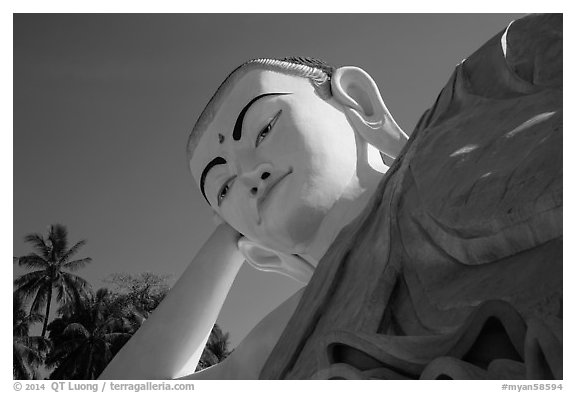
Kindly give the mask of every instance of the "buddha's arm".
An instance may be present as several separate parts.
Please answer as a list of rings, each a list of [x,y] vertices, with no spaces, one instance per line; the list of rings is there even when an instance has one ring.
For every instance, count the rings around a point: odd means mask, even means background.
[[[237,248],[238,233],[226,224],[221,224],[199,251],[183,274],[158,307],[113,359],[100,376],[99,379],[171,379],[194,370],[198,362],[208,336],[216,320],[231,286],[244,260]]]

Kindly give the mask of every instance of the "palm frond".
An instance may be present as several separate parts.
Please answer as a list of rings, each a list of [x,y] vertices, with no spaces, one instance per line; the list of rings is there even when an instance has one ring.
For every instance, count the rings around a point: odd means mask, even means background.
[[[218,362],[222,361],[229,356],[230,352],[228,348],[229,346],[229,333],[224,333],[221,329],[217,323],[213,327],[206,345],[206,349],[207,349],[218,358]]]
[[[31,299],[36,297],[39,288],[43,286],[44,280],[43,278],[40,278],[35,281],[31,281],[25,284],[18,287],[14,292],[14,296],[17,296],[21,298],[25,301],[29,301]]]
[[[50,282],[43,281],[37,291],[31,306],[30,309],[30,313],[39,313],[45,310],[48,300],[51,284]]]
[[[33,346],[31,346],[28,342],[20,340],[23,338],[18,338],[14,340],[14,350],[18,355],[25,363],[30,365],[35,366],[39,365],[43,360],[44,352]]]
[[[78,292],[84,292],[90,291],[91,287],[90,283],[81,277],[67,272],[61,272],[61,276],[63,281],[63,284],[68,286],[78,288]]]
[[[40,352],[45,353],[51,349],[52,349],[52,344],[50,340],[46,338],[39,336],[28,336],[28,345],[34,348]]]
[[[56,224],[51,226],[48,238],[52,244],[52,250],[53,260],[59,260],[65,253],[67,249],[68,240],[67,239],[68,234],[67,230],[65,226],[60,224]]]
[[[100,289],[92,296],[79,303],[79,311],[54,321],[53,324],[60,320],[60,329],[55,326],[51,333],[51,337],[58,343],[57,348],[46,360],[46,364],[51,367],[55,367],[50,378],[67,378],[94,379],[100,374],[116,352],[126,343],[131,336],[131,325],[127,319],[112,312],[109,307],[115,300],[108,289]],[[63,330],[61,326],[67,320],[71,321]]]
[[[77,253],[79,249],[87,243],[87,241],[85,240],[80,240],[69,249],[62,255],[60,259],[61,263],[67,262],[71,256],[72,256]]]
[[[46,242],[42,235],[36,233],[32,233],[25,236],[24,240],[32,245],[36,250],[40,252],[44,259],[50,259],[51,248]]]
[[[27,336],[29,332],[29,324],[27,320],[27,314],[24,309],[24,305],[20,296],[13,296],[13,336]]]
[[[39,269],[45,269],[49,267],[50,263],[42,257],[34,253],[29,254],[18,258],[18,265],[30,269],[34,268]]]
[[[60,358],[67,355],[72,353],[78,349],[86,340],[85,338],[81,337],[74,337],[61,342],[54,349],[54,350],[46,360],[46,365],[53,367],[56,359]],[[58,359],[56,363],[59,361]]]
[[[46,277],[44,272],[40,271],[35,272],[27,273],[14,280],[14,285],[16,286],[16,290],[14,292],[14,296],[22,299],[22,301],[27,301],[33,297],[37,295],[38,289],[44,285],[46,281]]]
[[[18,319],[14,318],[13,323],[13,336],[28,336],[30,327],[31,324],[43,322],[44,318],[43,315],[32,313],[34,314],[26,314],[23,310],[19,310],[24,312],[24,315],[20,315]]]
[[[64,304],[68,303],[75,305],[84,300],[91,298],[91,285],[84,279],[76,275],[66,272],[60,272],[59,281],[57,287],[61,288],[62,294],[61,300]]]
[[[40,314],[36,313],[30,313],[26,318],[26,322],[29,324],[42,323],[44,320],[44,316]]]
[[[46,275],[46,271],[35,271],[29,273],[23,274],[13,281],[13,284],[18,288],[19,292],[19,296],[23,295],[23,287],[34,287],[40,285],[40,282],[44,279]]]
[[[25,356],[23,356],[22,351],[22,347],[20,343],[14,342],[13,353],[13,379],[26,380],[34,379],[35,375],[34,366],[26,362]]]
[[[112,349],[112,348],[114,344],[109,340],[108,341],[104,341],[103,350],[103,359],[106,364],[108,364],[112,359],[114,355]],[[120,347],[125,344],[126,343],[120,343]],[[129,337],[125,340],[128,341]]]
[[[19,293],[14,292],[13,295],[13,318],[14,320],[18,319],[23,318],[26,314],[24,310],[24,303],[22,297]],[[21,313],[23,317],[18,317]]]
[[[78,303],[81,301],[81,297],[77,290],[78,289],[73,287],[75,286],[67,285],[66,281],[66,277],[63,276],[62,272],[59,272],[55,281],[54,282],[54,286],[56,290],[56,298],[62,309],[68,307],[66,306],[71,306],[73,309],[78,307]]]
[[[56,366],[56,368],[50,375],[50,379],[78,379],[78,374],[83,359],[85,359],[83,355],[83,348],[82,344],[85,340],[70,340],[65,343],[64,356],[63,358],[55,363],[47,360],[46,364],[52,367]]]
[[[80,323],[71,323],[64,329],[63,334],[65,336],[81,336],[85,338],[89,338],[90,334],[86,328]]]
[[[88,257],[89,258],[78,259],[80,260],[75,260],[67,262],[62,265],[62,268],[72,271],[75,271],[85,266],[89,263],[92,262],[92,258]]]
[[[16,354],[16,350],[15,348],[13,359],[13,380],[29,380],[34,379],[33,371],[29,367],[29,366],[25,364],[24,360]]]
[[[43,360],[46,354],[52,347],[51,341],[47,339],[40,336],[14,336],[13,340],[16,346],[20,346],[23,353],[30,357],[26,360],[32,361]]]
[[[82,304],[83,300],[78,301],[70,301],[65,303],[63,302],[59,304],[61,304],[57,309],[56,314],[63,317],[68,317],[68,318],[77,313],[85,312],[85,308]],[[57,289],[60,290],[60,288]]]

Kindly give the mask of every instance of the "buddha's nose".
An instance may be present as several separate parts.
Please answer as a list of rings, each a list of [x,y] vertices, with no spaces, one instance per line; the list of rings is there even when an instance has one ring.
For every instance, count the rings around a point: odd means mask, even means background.
[[[265,163],[265,164],[258,165],[255,169],[249,172],[245,173],[240,176],[240,181],[248,188],[250,196],[254,197],[258,196],[261,191],[265,188],[266,183],[271,176],[272,168],[270,164]]]

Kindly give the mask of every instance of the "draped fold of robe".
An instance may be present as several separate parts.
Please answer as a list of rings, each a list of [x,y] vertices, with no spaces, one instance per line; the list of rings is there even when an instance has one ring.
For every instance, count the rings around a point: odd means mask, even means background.
[[[259,376],[263,379],[562,379],[562,15],[531,15],[513,22],[458,66],[431,109],[424,113],[404,150],[383,179],[369,206],[355,221],[346,227],[320,262],[294,314]]]

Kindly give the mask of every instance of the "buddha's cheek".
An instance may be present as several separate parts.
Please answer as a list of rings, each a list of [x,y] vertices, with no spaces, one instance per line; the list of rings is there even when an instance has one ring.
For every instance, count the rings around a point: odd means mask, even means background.
[[[303,197],[302,190],[295,190],[293,189],[283,194],[276,205],[276,209],[269,210],[261,232],[266,239],[266,245],[277,250],[289,253],[298,253],[303,252],[314,239],[329,209],[327,206],[318,205]]]
[[[284,216],[279,223],[282,227],[281,231],[283,239],[290,248],[290,253],[301,253],[312,242],[325,216],[324,212],[305,205],[292,206],[284,211]]]

